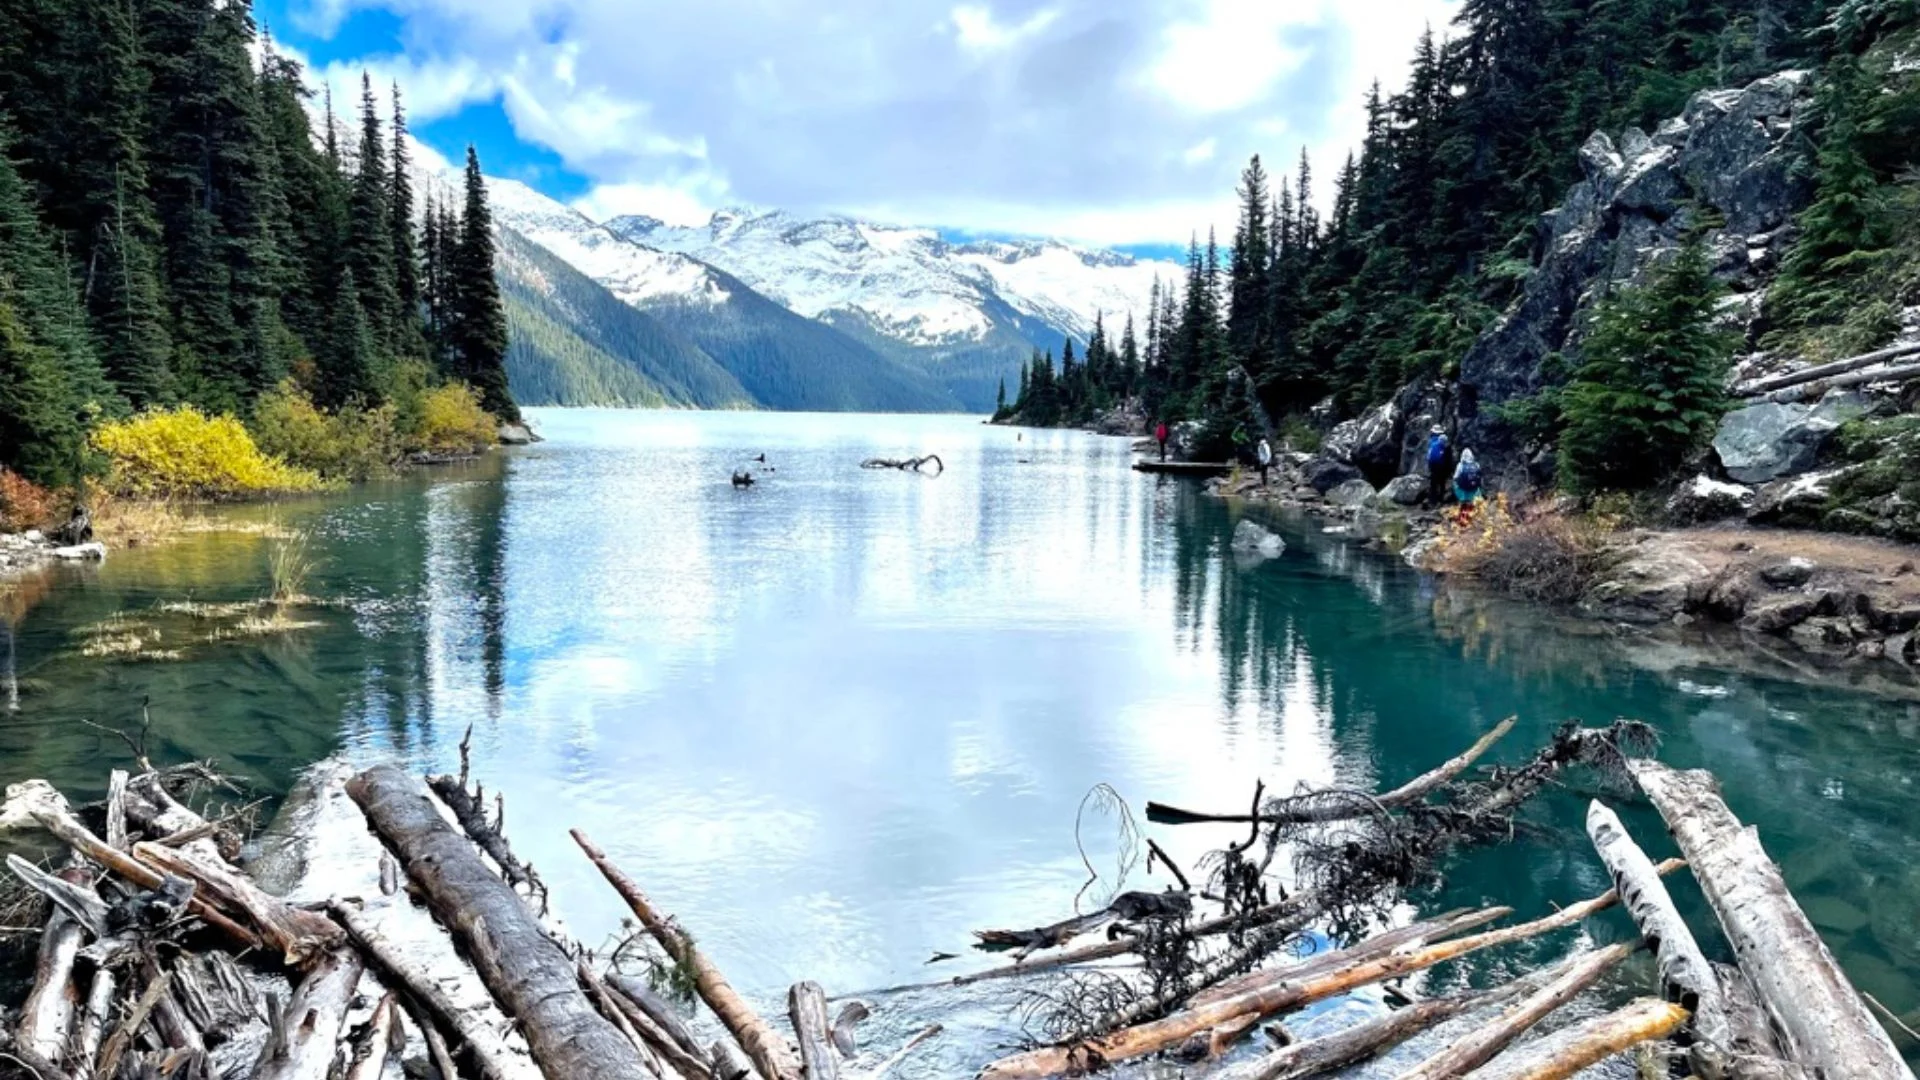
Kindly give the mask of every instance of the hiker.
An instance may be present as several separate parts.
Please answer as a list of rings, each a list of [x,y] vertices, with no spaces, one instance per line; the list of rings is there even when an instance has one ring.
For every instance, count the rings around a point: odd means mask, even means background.
[[[1482,498],[1482,487],[1483,481],[1480,467],[1471,449],[1463,450],[1452,480],[1454,496],[1463,508],[1470,508]]]
[[[1170,434],[1168,426],[1164,420],[1158,423],[1153,436],[1158,444],[1160,462],[1165,462],[1167,458],[1167,447]]]
[[[1268,473],[1273,461],[1273,451],[1268,439],[1263,437],[1259,441],[1257,448],[1257,459],[1260,476],[1260,482],[1263,489],[1268,483]]]
[[[1444,427],[1440,425],[1433,425],[1427,444],[1426,456],[1429,484],[1428,500],[1437,507],[1445,503],[1448,475],[1448,460],[1450,445]]]

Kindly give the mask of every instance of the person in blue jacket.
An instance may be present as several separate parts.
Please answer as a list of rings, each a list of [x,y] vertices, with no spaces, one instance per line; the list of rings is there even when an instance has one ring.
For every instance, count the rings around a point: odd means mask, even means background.
[[[1431,430],[1427,445],[1426,455],[1429,483],[1428,500],[1436,507],[1444,504],[1447,490],[1450,444],[1443,426],[1435,425]]]

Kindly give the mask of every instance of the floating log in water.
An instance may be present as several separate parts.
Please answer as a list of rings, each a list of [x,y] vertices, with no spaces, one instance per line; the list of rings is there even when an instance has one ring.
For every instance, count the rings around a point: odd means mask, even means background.
[[[271,1034],[254,1067],[251,1080],[326,1080],[337,1059],[341,1034],[364,966],[358,953],[351,949],[337,949],[319,957],[294,990],[283,1013],[270,1017]]]
[[[1202,479],[1225,475],[1231,472],[1235,466],[1230,463],[1219,463],[1172,461],[1141,460],[1133,463],[1133,470],[1145,473],[1171,475]]]
[[[571,830],[571,835],[669,957],[692,977],[698,994],[741,1047],[765,1080],[796,1080],[801,1074],[801,1064],[783,1039],[743,1000],[716,967],[697,949],[689,936],[660,915],[636,883],[615,865],[580,829]]]
[[[936,466],[935,473],[944,473],[944,462],[936,453],[923,456],[903,459],[879,458],[870,458],[860,463],[863,469],[893,469],[905,471],[923,472],[928,462]]]
[[[1532,1026],[1588,989],[1607,971],[1633,953],[1633,947],[1623,943],[1581,954],[1565,965],[1556,978],[1495,1019],[1479,1027],[1414,1068],[1401,1074],[1398,1080],[1453,1080],[1487,1063]]]
[[[1865,1080],[1913,1080],[1913,1075],[1788,890],[1777,866],[1764,852],[1755,829],[1743,826],[1722,800],[1712,775],[1703,771],[1677,771],[1648,759],[1628,763],[1632,774],[1662,816],[1688,860],[1741,966],[1781,1035],[1788,1058],[1817,1076]]]
[[[185,848],[176,849],[157,843],[136,843],[133,853],[138,860],[166,874],[192,881],[197,885],[197,895],[218,904],[222,909],[243,914],[269,945],[282,953],[288,964],[299,967],[339,945],[344,936],[340,926],[323,915],[295,907],[261,890],[238,870]]]
[[[826,995],[818,984],[809,980],[792,985],[789,994],[789,1017],[797,1037],[799,1053],[806,1080],[838,1080],[839,1073],[836,1052],[830,1037]]]
[[[631,1080],[652,1075],[636,1047],[597,1010],[579,984],[573,961],[552,941],[519,895],[484,865],[467,839],[448,826],[431,804],[422,785],[395,766],[380,766],[352,778],[346,790],[422,892],[434,914],[463,943],[486,987],[518,1021],[542,1070],[554,1080]]]

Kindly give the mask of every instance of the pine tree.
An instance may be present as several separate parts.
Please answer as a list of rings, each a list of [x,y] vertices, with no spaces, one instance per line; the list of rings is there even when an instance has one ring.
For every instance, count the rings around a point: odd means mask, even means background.
[[[388,152],[369,77],[363,73],[361,132],[348,218],[348,261],[358,286],[360,303],[375,342],[383,355],[391,355],[396,345],[400,311],[394,256],[394,223],[388,205],[390,194],[386,164]]]
[[[1563,481],[1575,492],[1640,489],[1666,478],[1712,431],[1725,407],[1725,367],[1734,342],[1711,325],[1715,302],[1723,289],[1713,277],[1703,240],[1695,236],[1642,287],[1627,288],[1603,300],[1595,312],[1592,331],[1583,343],[1581,364],[1559,398],[1565,424],[1559,445]]]
[[[1267,178],[1257,154],[1242,173],[1238,193],[1242,204],[1232,249],[1228,286],[1227,345],[1232,354],[1257,377],[1264,371],[1269,360],[1268,322],[1272,261],[1267,213],[1270,196]]]
[[[394,268],[396,291],[401,316],[400,349],[404,354],[419,355],[424,345],[419,336],[422,304],[418,246],[415,241],[411,161],[405,115],[397,81],[392,88],[393,104],[388,206],[392,236],[391,257]]]
[[[520,415],[508,389],[504,363],[508,340],[506,320],[494,268],[494,239],[484,180],[475,148],[468,146],[465,180],[465,204],[459,239],[450,264],[453,314],[451,333],[455,362],[463,378],[478,390],[484,408],[503,420],[517,421]]]
[[[1007,391],[1005,377],[1001,376],[999,380],[996,401],[995,416],[1004,415],[1007,409]]]

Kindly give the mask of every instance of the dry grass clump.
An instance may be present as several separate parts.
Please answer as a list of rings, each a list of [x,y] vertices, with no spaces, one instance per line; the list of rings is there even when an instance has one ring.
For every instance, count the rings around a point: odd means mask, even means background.
[[[1480,504],[1474,512],[1444,520],[1428,562],[1439,572],[1476,578],[1493,587],[1528,600],[1565,605],[1579,599],[1606,568],[1614,556],[1613,536],[1619,523],[1607,515],[1547,513],[1517,516],[1504,495]]]

